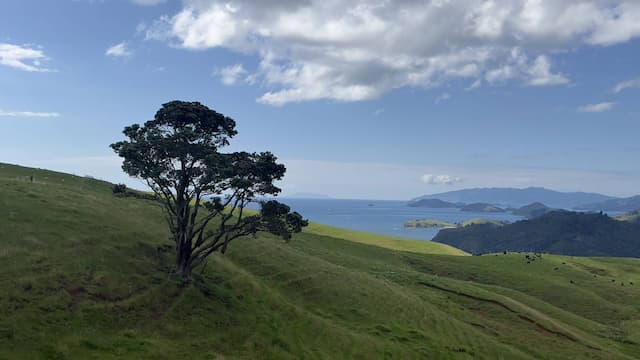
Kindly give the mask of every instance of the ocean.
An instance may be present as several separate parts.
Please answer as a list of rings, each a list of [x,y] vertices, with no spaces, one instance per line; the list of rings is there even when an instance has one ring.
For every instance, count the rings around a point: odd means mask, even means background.
[[[511,222],[524,219],[523,217],[514,215],[510,213],[487,213],[465,212],[455,209],[437,209],[409,207],[406,201],[372,200],[320,199],[303,199],[281,198],[277,200],[290,206],[292,210],[298,212],[311,221],[332,226],[368,232],[422,240],[431,240],[440,229],[434,228],[404,228],[404,223],[411,220],[424,219],[438,220],[455,223],[474,218],[485,218]]]

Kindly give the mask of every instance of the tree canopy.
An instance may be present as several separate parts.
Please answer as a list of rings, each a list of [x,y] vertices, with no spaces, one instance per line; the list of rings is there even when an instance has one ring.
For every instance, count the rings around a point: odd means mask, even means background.
[[[245,211],[246,206],[258,199],[275,196],[282,190],[273,183],[283,178],[286,171],[285,165],[277,163],[277,158],[270,152],[251,153],[247,152],[220,152],[236,134],[235,121],[197,102],[173,101],[162,105],[153,120],[125,127],[123,133],[129,139],[111,144],[112,149],[124,160],[122,167],[127,174],[144,180],[162,204],[171,233],[176,245],[176,271],[186,278],[190,278],[192,269],[202,263],[208,256],[217,251],[224,253],[233,239],[263,231],[271,232],[289,241],[293,233],[300,232],[307,223],[300,214],[291,211],[289,207],[274,200],[260,201],[261,209],[257,212]]]

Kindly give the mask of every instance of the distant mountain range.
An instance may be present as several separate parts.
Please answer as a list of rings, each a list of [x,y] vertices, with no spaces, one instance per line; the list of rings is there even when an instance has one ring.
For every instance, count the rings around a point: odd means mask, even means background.
[[[570,209],[587,204],[594,204],[604,202],[610,200],[618,200],[617,198],[597,193],[575,192],[561,192],[538,187],[523,188],[525,189],[509,188],[480,188],[459,190],[436,194],[421,196],[411,200],[411,203],[428,199],[438,199],[444,202],[453,203],[484,203],[493,204],[502,207],[519,207],[536,202],[543,203],[547,206],[554,208],[559,208]]]
[[[640,209],[640,195],[627,198],[616,199],[612,199],[600,202],[591,203],[586,205],[577,206],[576,209],[578,210],[593,211],[632,211]]]
[[[549,253],[576,256],[595,256],[640,257],[640,224],[629,221],[620,221],[601,213],[587,213],[564,211],[552,211],[534,219],[521,221],[501,226],[496,226],[489,224],[474,225],[441,230],[433,240],[453,246],[471,253],[478,254],[508,251],[513,252],[530,252]]]

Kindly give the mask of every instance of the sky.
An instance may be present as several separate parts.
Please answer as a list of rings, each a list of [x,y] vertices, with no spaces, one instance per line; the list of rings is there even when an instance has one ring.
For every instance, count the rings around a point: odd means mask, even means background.
[[[228,150],[272,151],[289,169],[281,185],[284,196],[302,192],[328,195],[335,198],[408,199],[421,195],[472,187],[519,187],[540,186],[563,191],[593,191],[622,197],[640,193],[640,100],[640,1],[520,0],[374,0],[366,1],[304,0],[220,1],[212,0],[4,0],[0,5],[0,162],[40,167],[96,177],[141,188],[143,182],[126,177],[108,145],[122,139],[123,127],[151,119],[161,105],[172,100],[198,101],[236,120],[238,133]]]

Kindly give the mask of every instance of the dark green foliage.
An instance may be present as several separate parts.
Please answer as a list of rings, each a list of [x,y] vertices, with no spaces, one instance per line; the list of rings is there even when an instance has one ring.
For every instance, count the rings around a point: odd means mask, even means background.
[[[124,184],[114,184],[112,188],[113,195],[114,194],[122,194],[126,193],[127,189],[127,186]]]
[[[273,183],[283,177],[286,169],[271,152],[253,153],[242,152],[220,153],[220,149],[229,145],[231,138],[237,134],[234,120],[216,112],[197,102],[172,101],[163,105],[154,118],[143,125],[136,124],[126,127],[123,132],[128,139],[111,145],[115,152],[124,159],[123,170],[130,175],[144,180],[164,206],[167,221],[176,245],[176,271],[186,278],[190,278],[193,268],[203,263],[210,254],[219,251],[224,253],[233,239],[263,231],[269,231],[288,240],[293,232],[299,232],[306,223],[298,213],[290,213],[290,208],[267,203],[269,207],[256,214],[246,214],[245,207],[257,197],[277,195],[281,190]]]
[[[528,252],[528,251],[578,256],[603,256],[640,257],[640,225],[621,221],[617,221],[602,213],[585,213],[562,211],[553,211],[535,219],[521,221],[501,227],[478,225],[452,229],[444,229],[437,234],[433,241],[448,244],[472,253],[486,253],[506,251]]]
[[[112,188],[113,194],[118,197],[129,197],[146,200],[150,200],[154,201],[159,199],[155,194],[151,194],[139,191],[132,190],[127,188],[125,184],[114,184]]]

